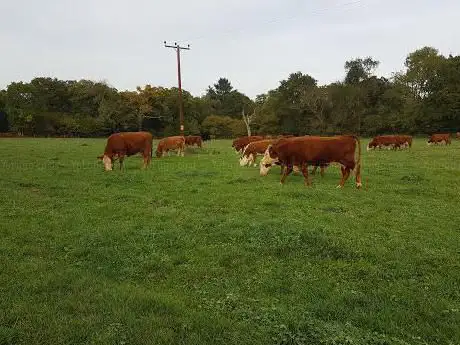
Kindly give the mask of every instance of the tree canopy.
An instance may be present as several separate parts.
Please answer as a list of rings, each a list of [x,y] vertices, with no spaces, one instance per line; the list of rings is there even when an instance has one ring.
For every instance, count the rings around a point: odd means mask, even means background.
[[[259,95],[253,100],[235,88],[227,78],[221,77],[213,85],[208,87],[204,96],[198,97],[183,90],[185,129],[185,134],[197,134],[207,132],[217,137],[233,137],[250,131],[254,134],[318,134],[327,135],[345,133],[368,135],[387,133],[399,133],[426,134],[438,131],[460,131],[460,56],[443,56],[434,47],[424,47],[409,54],[404,61],[404,69],[395,73],[391,78],[378,77],[374,73],[380,62],[371,57],[355,58],[344,63],[345,75],[344,80],[321,86],[314,77],[300,71],[292,73],[279,82],[278,87]],[[50,77],[39,77],[29,81],[12,81],[4,90],[0,90],[0,131],[28,135],[105,136],[116,131],[139,130],[149,130],[156,136],[179,134],[178,89],[152,85],[139,86],[134,90],[119,91],[103,82],[87,80],[61,80]]]

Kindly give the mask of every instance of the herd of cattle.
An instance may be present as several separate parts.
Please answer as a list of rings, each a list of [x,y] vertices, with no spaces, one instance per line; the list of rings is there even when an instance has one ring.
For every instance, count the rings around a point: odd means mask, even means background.
[[[354,172],[357,189],[362,186],[361,177],[361,145],[358,137],[351,135],[340,135],[327,137],[321,136],[301,136],[286,135],[282,136],[244,136],[233,140],[232,147],[240,156],[240,166],[256,166],[256,159],[258,155],[264,156],[259,164],[261,177],[267,175],[271,167],[277,165],[281,167],[281,184],[285,182],[286,177],[293,171],[301,172],[304,177],[304,185],[310,185],[308,167],[313,166],[312,176],[320,166],[322,177],[326,168],[331,164],[338,164],[341,169],[341,179],[337,187],[342,188],[352,172]],[[123,132],[110,135],[103,154],[97,158],[103,162],[106,171],[113,170],[114,161],[118,160],[122,169],[124,158],[139,153],[143,156],[143,169],[149,165],[153,156],[153,135],[148,132]],[[171,136],[160,139],[155,154],[158,159],[173,151],[177,151],[177,156],[184,156],[186,146],[195,146],[201,148],[203,140],[202,136]],[[412,136],[406,135],[384,135],[375,137],[367,144],[367,150],[386,148],[395,150],[412,147]],[[432,134],[427,141],[427,145],[451,145],[451,134]],[[460,140],[460,132],[455,135]]]

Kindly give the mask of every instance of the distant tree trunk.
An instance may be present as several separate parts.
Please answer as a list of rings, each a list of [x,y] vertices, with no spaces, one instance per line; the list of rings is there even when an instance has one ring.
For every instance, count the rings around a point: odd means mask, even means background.
[[[254,117],[254,113],[251,115],[246,115],[243,107],[242,113],[242,117],[247,129],[247,132],[248,136],[251,136],[251,130],[250,125]]]
[[[138,131],[142,131],[143,119],[144,118],[142,114],[139,111],[138,116]]]

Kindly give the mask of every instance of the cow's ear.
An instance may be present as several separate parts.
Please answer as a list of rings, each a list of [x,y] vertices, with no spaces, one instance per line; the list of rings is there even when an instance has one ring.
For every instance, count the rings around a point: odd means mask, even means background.
[[[268,151],[270,155],[273,153],[273,149],[272,145],[269,145],[268,147]]]

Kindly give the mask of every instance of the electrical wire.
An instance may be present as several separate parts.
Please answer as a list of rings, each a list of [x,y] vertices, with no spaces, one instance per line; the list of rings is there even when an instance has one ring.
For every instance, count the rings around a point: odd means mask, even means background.
[[[348,1],[350,2],[341,3],[307,12],[308,13],[302,12],[297,14],[282,18],[282,17],[275,18],[259,23],[259,27],[274,24],[281,21],[291,21],[305,15],[319,15],[326,12],[339,8],[344,8],[349,7],[354,5],[358,5],[362,4],[363,0]],[[232,35],[240,33],[244,33],[247,29],[243,28],[236,28],[234,29],[226,30],[219,32],[213,32],[212,38],[215,37]],[[210,35],[203,35],[201,36],[193,37],[182,41],[186,42],[194,42],[205,39],[211,37]]]

